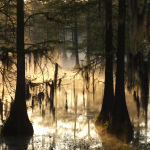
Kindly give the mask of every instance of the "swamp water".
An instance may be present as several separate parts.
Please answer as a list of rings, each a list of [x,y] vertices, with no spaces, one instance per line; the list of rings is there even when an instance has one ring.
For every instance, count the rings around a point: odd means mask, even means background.
[[[79,150],[94,150],[121,149],[130,146],[130,149],[134,149],[131,146],[136,147],[140,149],[148,148],[150,141],[150,124],[149,107],[150,107],[148,99],[149,99],[149,91],[147,98],[147,106],[143,107],[141,100],[142,100],[142,96],[140,96],[142,90],[139,89],[138,86],[131,90],[126,89],[126,99],[129,113],[131,121],[134,126],[134,139],[127,145],[117,141],[105,137],[98,134],[99,132],[95,125],[96,119],[100,112],[101,108],[103,95],[104,85],[104,71],[103,64],[99,65],[97,70],[94,75],[94,87],[93,86],[93,75],[92,70],[89,76],[90,81],[87,81],[85,76],[80,73],[75,76],[75,71],[72,71],[72,69],[75,65],[75,60],[71,58],[69,53],[67,53],[68,59],[65,59],[65,61],[58,60],[58,64],[60,64],[58,71],[58,85],[61,80],[60,88],[59,86],[54,92],[54,101],[50,100],[51,95],[50,86],[46,83],[50,83],[54,76],[55,66],[47,62],[46,58],[43,57],[40,63],[35,65],[32,59],[31,60],[30,65],[27,60],[26,67],[26,78],[31,81],[30,83],[28,96],[27,103],[28,116],[31,121],[33,125],[34,130],[34,134],[32,138],[24,137],[0,137],[0,149],[9,150],[70,150],[74,149]],[[2,101],[3,103],[1,113],[1,120],[5,120],[9,113],[11,99],[10,96],[13,97],[15,93],[11,93],[8,86],[4,85],[1,81],[1,91],[3,99]],[[133,97],[134,93],[134,90],[138,91],[140,103],[140,109],[137,108],[137,104]],[[107,140],[109,144],[106,144],[105,140]],[[93,94],[93,87],[95,92]],[[139,110],[139,118],[138,115],[138,110]],[[82,55],[83,58],[84,60],[84,55]]]

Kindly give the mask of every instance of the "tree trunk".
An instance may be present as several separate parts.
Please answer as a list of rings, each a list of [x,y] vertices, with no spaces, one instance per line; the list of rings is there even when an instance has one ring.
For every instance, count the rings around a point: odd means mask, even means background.
[[[86,55],[87,59],[86,57],[87,61],[87,64],[90,64],[90,57],[91,43],[91,33],[90,20],[90,13],[88,10],[87,15],[87,50]]]
[[[75,20],[74,29],[74,41],[75,47],[76,61],[76,66],[74,66],[78,68],[79,66],[79,60],[78,47],[78,29],[77,18],[77,14],[75,9],[74,16]]]
[[[10,115],[7,120],[2,130],[3,135],[33,135],[33,129],[32,125],[29,120],[27,113],[26,103],[25,98],[25,62],[24,43],[24,11],[23,9],[24,5],[24,1],[22,0],[17,0],[17,82],[16,87],[15,100],[10,112]]]
[[[109,117],[112,111],[113,101],[114,97],[113,82],[113,59],[112,42],[112,2],[111,0],[107,0],[105,1],[106,13],[106,40],[105,45],[106,49],[105,50],[106,56],[106,60],[105,77],[105,82],[104,95],[102,107],[100,114],[99,119],[104,123],[110,119]]]
[[[125,96],[124,79],[124,63],[125,45],[125,25],[126,7],[126,0],[119,0],[119,9],[118,28],[118,37],[117,56],[117,67],[116,80],[115,99],[113,111],[112,118],[112,130],[116,133],[120,133],[117,135],[122,135],[118,138],[123,138],[122,140],[128,141],[132,136],[133,131],[132,128],[128,112],[126,104]],[[124,137],[122,136],[123,134],[121,133],[125,133]],[[129,131],[130,133],[132,135],[129,135]]]

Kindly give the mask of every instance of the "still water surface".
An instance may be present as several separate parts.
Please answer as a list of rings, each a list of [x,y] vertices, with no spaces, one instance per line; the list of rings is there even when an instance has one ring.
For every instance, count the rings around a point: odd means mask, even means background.
[[[28,80],[32,80],[32,84],[30,84],[29,89],[29,97],[27,101],[28,113],[30,119],[33,125],[34,131],[34,136],[30,138],[22,137],[0,137],[0,149],[21,150],[21,149],[26,150],[69,150],[75,149],[78,150],[86,149],[92,150],[99,149],[106,150],[105,138],[98,134],[98,130],[95,126],[96,117],[99,115],[101,108],[103,95],[104,85],[104,73],[103,64],[99,65],[97,70],[94,75],[94,94],[93,91],[93,73],[89,74],[89,85],[81,73],[75,76],[75,72],[71,70],[75,65],[75,60],[71,58],[70,53],[67,54],[68,58],[65,62],[61,59],[57,60],[61,67],[59,68],[58,73],[58,79],[62,78],[61,86],[57,88],[54,94],[54,102],[52,103],[49,98],[50,96],[50,87],[45,83],[51,80],[54,75],[54,65],[47,62],[46,58],[43,57],[40,63],[40,67],[36,65],[36,71],[34,68],[34,62],[26,63],[26,76]],[[138,117],[137,106],[134,100],[133,95],[134,90],[126,90],[126,96],[127,104],[131,121],[134,126],[134,138],[129,145],[142,145],[150,143],[150,129],[149,104],[147,107],[147,116],[144,108],[140,107],[139,118]],[[2,88],[3,83],[1,83],[1,87],[5,92],[5,97],[3,101],[3,121],[7,118],[10,106],[9,101],[11,101],[8,95],[10,95],[6,87]],[[84,59],[84,55],[80,56]],[[113,147],[113,149],[117,149],[117,147]],[[110,143],[110,150],[112,143]],[[141,97],[138,98],[141,100]]]

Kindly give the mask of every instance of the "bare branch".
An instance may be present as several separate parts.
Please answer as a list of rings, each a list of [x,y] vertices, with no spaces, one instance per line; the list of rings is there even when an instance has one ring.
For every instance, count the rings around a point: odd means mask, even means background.
[[[43,15],[48,19],[46,20],[52,21],[55,19],[50,17],[49,18],[48,13],[44,13],[40,12],[42,13],[36,13],[32,15],[30,15],[24,23],[24,26],[26,24],[31,17],[38,15]]]
[[[0,9],[4,8],[7,4],[10,4],[8,3],[12,0],[8,0],[8,2],[7,2],[1,7],[0,8]]]
[[[14,34],[15,28],[14,23],[10,16],[6,13],[1,10],[0,11],[1,13],[8,17],[11,23],[12,23],[13,29],[13,36]]]

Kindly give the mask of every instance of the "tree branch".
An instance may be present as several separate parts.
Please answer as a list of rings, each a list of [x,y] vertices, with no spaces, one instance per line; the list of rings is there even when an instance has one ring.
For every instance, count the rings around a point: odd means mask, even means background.
[[[13,36],[14,34],[15,28],[14,23],[10,16],[1,10],[0,11],[1,13],[8,17],[11,23],[12,23],[13,29]]]
[[[34,14],[29,16],[25,22],[24,21],[24,26],[26,24],[31,17],[38,15],[43,15],[48,19],[46,20],[52,21],[55,19],[50,17],[49,18],[48,13],[36,13]]]
[[[4,8],[7,4],[10,4],[8,3],[12,0],[8,0],[8,2],[7,2],[1,7],[0,8],[0,9]]]

